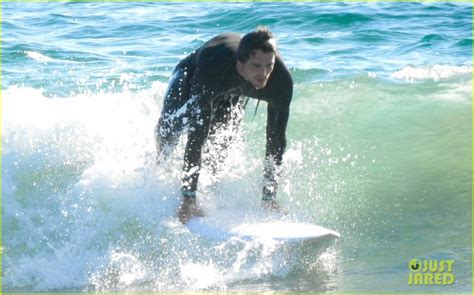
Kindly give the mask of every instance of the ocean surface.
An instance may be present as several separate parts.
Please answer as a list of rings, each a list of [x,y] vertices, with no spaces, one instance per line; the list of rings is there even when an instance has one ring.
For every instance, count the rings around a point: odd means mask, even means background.
[[[472,3],[2,3],[2,121],[3,291],[172,292],[196,291],[321,292],[471,292],[471,213],[472,25]],[[326,245],[312,243],[294,246],[283,243],[231,240],[219,243],[193,234],[174,217],[180,199],[179,188],[184,138],[167,165],[155,166],[154,128],[160,113],[164,92],[175,64],[214,35],[231,30],[244,34],[260,25],[268,25],[279,41],[279,51],[294,78],[294,93],[288,130],[288,146],[283,163],[278,199],[288,211],[287,220],[321,225],[341,233],[341,238]],[[226,210],[244,217],[259,212],[264,150],[266,108],[263,102],[254,117],[255,101],[250,100],[238,138],[218,179],[210,176],[205,167],[197,196],[209,216]],[[425,260],[454,260],[455,283],[447,286],[408,286],[410,259]]]

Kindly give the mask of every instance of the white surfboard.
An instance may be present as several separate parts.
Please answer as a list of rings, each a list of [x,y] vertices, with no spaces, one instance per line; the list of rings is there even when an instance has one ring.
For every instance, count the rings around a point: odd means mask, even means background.
[[[281,221],[251,222],[245,222],[238,224],[220,224],[211,221],[205,217],[197,217],[189,220],[187,226],[191,232],[210,239],[222,241],[230,239],[234,237],[246,240],[272,239],[278,241],[283,241],[291,243],[329,238],[340,238],[339,233],[320,226],[309,224],[293,222]]]

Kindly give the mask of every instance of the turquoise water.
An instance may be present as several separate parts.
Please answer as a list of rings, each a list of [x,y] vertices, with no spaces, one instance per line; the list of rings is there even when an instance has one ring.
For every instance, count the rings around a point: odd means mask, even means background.
[[[471,292],[471,231],[472,5],[468,3],[211,3],[2,3],[2,105],[3,291],[156,291],[214,291]],[[342,238],[328,245],[292,245],[237,241],[213,242],[192,234],[176,220],[174,211],[179,202],[179,179],[183,142],[165,168],[154,165],[153,128],[159,116],[163,94],[175,63],[215,34],[227,31],[245,33],[259,25],[268,25],[279,39],[279,50],[294,77],[295,88],[288,131],[288,145],[278,199],[289,212],[289,220],[323,225],[341,233]],[[199,190],[200,198],[208,214],[222,209],[249,215],[257,208],[261,183],[266,111],[261,105],[255,117],[251,101],[238,138],[218,181],[204,172]],[[412,259],[454,259],[455,284],[448,286],[408,286],[408,262]]]

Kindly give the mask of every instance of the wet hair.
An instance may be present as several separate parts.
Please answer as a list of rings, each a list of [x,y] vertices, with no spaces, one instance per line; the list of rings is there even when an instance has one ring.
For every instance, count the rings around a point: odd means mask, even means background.
[[[256,30],[245,35],[241,40],[238,47],[236,54],[236,59],[241,62],[244,63],[249,60],[250,56],[255,54],[255,50],[260,50],[265,53],[272,52],[276,54],[276,43],[275,39],[272,34],[267,27],[258,27]]]

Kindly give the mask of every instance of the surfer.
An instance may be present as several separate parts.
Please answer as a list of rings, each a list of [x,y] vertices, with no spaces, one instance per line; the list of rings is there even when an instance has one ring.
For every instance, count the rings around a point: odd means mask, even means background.
[[[217,159],[210,160],[214,173],[219,163],[225,159],[226,151],[230,145],[241,120],[243,110],[249,97],[257,99],[267,102],[266,147],[262,203],[266,209],[278,211],[279,207],[275,197],[277,189],[278,168],[281,164],[286,145],[286,131],[293,88],[293,83],[291,75],[277,52],[276,42],[271,32],[265,27],[260,27],[242,37],[235,33],[225,33],[212,38],[178,63],[174,71],[164,98],[162,112],[156,127],[156,137],[157,157],[167,157],[176,145],[183,130],[187,129],[187,141],[185,149],[181,189],[183,200],[177,211],[180,221],[184,223],[192,216],[203,215],[196,202],[196,191],[202,161],[202,155],[208,140],[210,145],[218,143],[220,154]],[[219,134],[219,137],[215,136],[219,131],[229,127],[233,132]]]

